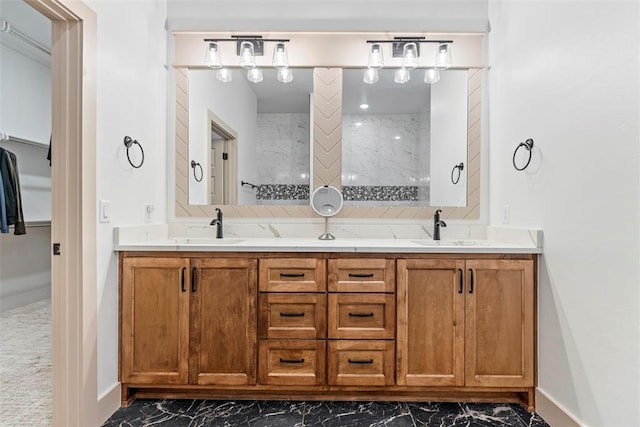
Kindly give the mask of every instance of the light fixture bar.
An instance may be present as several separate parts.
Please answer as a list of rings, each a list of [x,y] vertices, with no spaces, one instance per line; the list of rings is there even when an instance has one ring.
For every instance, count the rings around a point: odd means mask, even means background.
[[[235,36],[235,35],[230,38],[217,38],[219,39],[208,38],[202,39],[206,42],[236,42],[237,46],[237,55],[239,56],[241,52],[241,42],[246,41],[253,43],[254,53],[255,56],[264,56],[264,43],[267,42],[290,42],[290,39],[263,39],[262,36],[250,35],[241,35]]]
[[[453,43],[453,40],[428,40],[424,37],[394,37],[394,39],[388,40],[367,40],[366,43],[393,43],[392,54],[393,57],[403,57],[403,52],[404,46],[408,43],[415,43],[417,48],[416,50],[417,56],[420,56],[420,43],[436,43],[440,44],[447,43],[445,44]]]

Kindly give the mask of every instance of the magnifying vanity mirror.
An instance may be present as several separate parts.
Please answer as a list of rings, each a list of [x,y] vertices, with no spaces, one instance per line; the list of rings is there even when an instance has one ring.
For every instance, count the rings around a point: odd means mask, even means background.
[[[334,187],[325,185],[326,186],[318,187],[313,193],[311,199],[311,206],[315,213],[325,218],[325,232],[317,238],[321,240],[335,240],[334,236],[328,232],[328,218],[334,216],[342,209],[343,203],[343,197],[341,192]]]
[[[305,35],[291,33],[273,35],[291,39],[289,53],[293,82],[279,83],[270,58],[257,59],[264,77],[256,84],[247,79],[247,70],[231,65],[231,81],[223,82],[216,78],[217,71],[203,66],[204,34],[176,34],[174,73],[176,100],[175,164],[176,172],[175,216],[211,216],[215,207],[223,207],[227,217],[314,217],[310,196],[315,189],[328,185],[339,188],[345,205],[338,216],[348,218],[376,217],[381,214],[386,218],[429,218],[437,206],[448,218],[478,218],[480,210],[480,161],[482,57],[481,35],[452,35],[457,54],[453,67],[440,73],[440,81],[425,84],[425,66],[411,70],[411,78],[404,84],[394,83],[394,74],[400,64],[389,54],[375,84],[364,84],[363,79],[367,58],[367,40],[381,35],[332,33]],[[191,161],[202,164],[204,176],[199,183],[189,167]],[[461,164],[461,177],[453,182],[451,169]],[[424,56],[431,58],[430,46],[424,46]]]

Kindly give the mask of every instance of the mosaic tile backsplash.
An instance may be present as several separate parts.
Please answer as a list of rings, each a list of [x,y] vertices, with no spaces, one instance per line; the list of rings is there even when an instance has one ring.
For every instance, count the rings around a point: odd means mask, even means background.
[[[350,202],[354,201],[363,202],[406,202],[403,206],[423,205],[423,197],[428,196],[429,191],[428,186],[343,186],[342,191],[345,202]],[[258,201],[264,201],[275,200],[279,201],[298,200],[308,202],[310,196],[309,189],[309,185],[303,184],[263,184],[258,185],[256,197]]]

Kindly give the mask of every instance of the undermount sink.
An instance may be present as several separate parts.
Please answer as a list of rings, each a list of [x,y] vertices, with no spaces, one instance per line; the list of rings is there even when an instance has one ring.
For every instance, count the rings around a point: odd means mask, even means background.
[[[244,241],[246,239],[228,238],[223,238],[201,237],[190,237],[188,238],[177,238],[171,239],[180,245],[229,245],[238,244]]]
[[[490,242],[481,240],[440,240],[424,239],[419,240],[412,240],[412,242],[423,246],[488,246]]]

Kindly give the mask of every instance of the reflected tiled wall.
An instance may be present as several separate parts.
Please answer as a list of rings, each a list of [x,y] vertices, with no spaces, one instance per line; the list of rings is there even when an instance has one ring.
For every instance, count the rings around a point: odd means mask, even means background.
[[[259,184],[309,184],[310,139],[309,120],[309,113],[259,113],[257,121],[257,137],[256,146],[258,162],[258,174]]]
[[[404,201],[411,205],[417,200],[419,205],[427,204],[429,197],[429,138],[430,132],[429,111],[417,114],[383,114],[343,115],[342,185],[353,189],[353,194],[383,193],[396,194],[411,194],[411,197],[398,200],[391,198],[374,198],[377,200]],[[371,190],[379,187],[392,188],[392,192],[383,192]],[[353,200],[375,200],[368,196],[363,199],[357,197]]]

